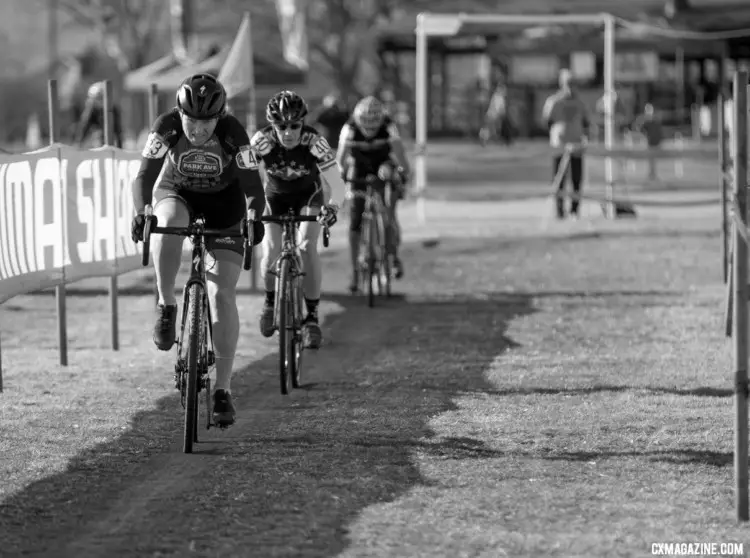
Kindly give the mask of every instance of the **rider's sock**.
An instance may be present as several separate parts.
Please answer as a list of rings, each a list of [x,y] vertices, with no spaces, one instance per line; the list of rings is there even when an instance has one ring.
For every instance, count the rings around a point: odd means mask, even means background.
[[[265,296],[265,301],[267,305],[272,306],[274,305],[275,299],[275,291],[266,291]]]
[[[318,311],[319,299],[311,299],[305,298],[305,303],[308,315],[317,319],[318,315]]]

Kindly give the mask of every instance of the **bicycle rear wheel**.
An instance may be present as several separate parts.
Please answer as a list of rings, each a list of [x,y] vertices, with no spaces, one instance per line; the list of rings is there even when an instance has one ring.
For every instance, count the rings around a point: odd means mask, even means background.
[[[187,376],[185,384],[185,410],[183,448],[183,453],[192,453],[194,443],[197,439],[198,411],[198,390],[200,357],[205,342],[205,293],[202,285],[198,283],[193,283],[188,290],[187,319],[186,323],[187,331],[187,363]]]
[[[377,245],[378,275],[378,294],[382,296],[391,296],[391,267],[388,241],[389,239],[386,228],[386,222],[385,218],[381,212],[377,212],[375,221],[378,232],[378,237],[379,241]]]
[[[294,330],[293,309],[289,286],[291,281],[290,272],[290,263],[289,259],[285,258],[281,261],[278,279],[278,320],[279,342],[279,359],[280,387],[282,395],[288,395],[290,388],[290,371],[289,356],[291,352],[290,346],[293,344]]]
[[[375,284],[378,279],[379,272],[377,268],[378,261],[376,254],[377,247],[379,242],[378,238],[377,223],[372,213],[369,213],[366,223],[366,236],[367,238],[365,243],[367,268],[366,277],[367,283],[368,307],[374,307],[375,289]]]

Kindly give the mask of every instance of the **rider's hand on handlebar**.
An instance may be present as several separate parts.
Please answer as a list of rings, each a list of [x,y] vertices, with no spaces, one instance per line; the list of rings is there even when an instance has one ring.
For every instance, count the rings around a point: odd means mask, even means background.
[[[249,231],[249,226],[252,226],[253,240],[253,246],[260,244],[264,238],[265,232],[265,226],[256,216],[256,211],[253,209],[248,209],[246,216],[243,220],[242,226],[244,235]]]
[[[337,221],[338,205],[330,203],[332,204],[323,205],[318,216],[318,221],[324,226],[329,228],[334,225]]]
[[[146,220],[146,216],[143,214],[138,214],[133,217],[131,225],[131,235],[133,242],[137,244],[143,240],[143,234]]]

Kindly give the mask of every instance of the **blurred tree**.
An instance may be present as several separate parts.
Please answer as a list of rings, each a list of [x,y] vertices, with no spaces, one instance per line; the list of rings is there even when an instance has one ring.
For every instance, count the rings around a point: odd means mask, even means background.
[[[149,57],[157,41],[165,35],[169,38],[169,33],[164,33],[165,21],[164,15],[169,7],[167,2],[150,0],[57,0],[59,9],[70,15],[73,21],[97,32],[102,46],[107,54],[117,61],[120,70],[124,72],[140,67],[149,61]]]
[[[308,9],[308,26],[310,57],[318,57],[327,67],[331,78],[336,84],[343,99],[357,98],[372,92],[380,87],[380,79],[393,74],[393,69],[388,59],[379,55],[376,48],[376,35],[378,26],[386,24],[407,8],[411,11],[419,4],[424,3],[416,0],[311,0]],[[376,74],[376,84],[368,83],[363,79],[362,71],[369,62]]]

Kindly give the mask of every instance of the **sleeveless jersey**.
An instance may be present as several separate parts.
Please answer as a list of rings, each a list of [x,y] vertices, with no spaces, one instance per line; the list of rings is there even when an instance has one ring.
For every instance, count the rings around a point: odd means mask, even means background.
[[[292,193],[305,192],[317,189],[319,181],[320,174],[336,164],[335,154],[325,138],[313,128],[306,125],[302,127],[299,145],[289,150],[280,144],[273,127],[269,125],[255,133],[249,141],[256,163],[260,162],[264,163],[264,173],[266,177],[266,193]]]
[[[241,123],[232,115],[227,115],[219,119],[214,132],[207,142],[200,146],[193,146],[185,136],[178,110],[174,109],[163,114],[155,121],[141,156],[146,159],[166,159],[161,172],[160,187],[204,193],[210,193],[222,190],[233,181],[237,169],[250,169],[255,165],[247,134]]]
[[[365,136],[351,117],[341,130],[339,145],[346,147],[353,158],[356,166],[366,172],[376,172],[379,166],[389,160],[391,156],[393,141],[400,139],[398,128],[388,115],[386,116],[380,128],[372,137]]]

